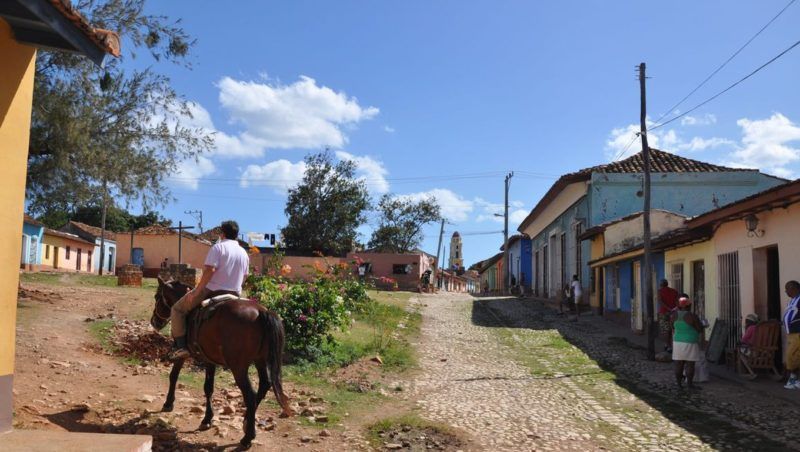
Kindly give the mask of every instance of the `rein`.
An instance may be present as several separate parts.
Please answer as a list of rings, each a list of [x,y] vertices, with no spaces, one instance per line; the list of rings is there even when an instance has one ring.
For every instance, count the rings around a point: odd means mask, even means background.
[[[171,313],[172,306],[168,305],[163,294],[163,290],[160,290],[157,294],[157,302],[156,309],[154,309],[154,315],[161,320],[170,320],[170,316],[169,314],[165,317],[160,315],[157,308],[159,304],[163,305]]]

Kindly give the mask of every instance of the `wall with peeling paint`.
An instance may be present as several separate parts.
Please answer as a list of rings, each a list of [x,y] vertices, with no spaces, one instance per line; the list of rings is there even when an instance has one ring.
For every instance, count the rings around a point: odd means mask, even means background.
[[[754,171],[735,171],[731,172],[697,173],[653,173],[651,179],[651,208],[665,210],[688,216],[694,216],[711,210],[785,182],[786,181]],[[642,190],[642,174],[602,173],[592,173],[591,183],[587,195],[590,201],[590,226],[594,226],[627,216],[643,209],[643,198],[636,194]]]

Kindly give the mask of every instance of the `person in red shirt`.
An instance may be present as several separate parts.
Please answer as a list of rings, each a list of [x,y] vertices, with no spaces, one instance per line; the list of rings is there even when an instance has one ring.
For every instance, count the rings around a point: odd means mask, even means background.
[[[670,287],[668,282],[665,278],[661,283],[658,292],[658,318],[660,334],[665,343],[665,350],[672,351],[672,332],[671,315],[677,308],[680,295],[678,291]]]

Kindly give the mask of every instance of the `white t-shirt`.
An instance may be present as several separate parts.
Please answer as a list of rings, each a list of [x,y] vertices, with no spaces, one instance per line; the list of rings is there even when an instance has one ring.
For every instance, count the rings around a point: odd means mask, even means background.
[[[220,290],[241,292],[242,283],[249,270],[249,258],[245,250],[234,240],[223,239],[211,248],[205,260],[205,265],[214,267],[215,271],[207,286],[210,291],[220,291]]]
[[[580,282],[576,280],[572,281],[571,285],[573,289],[574,296],[577,300],[582,295],[582,291]]]

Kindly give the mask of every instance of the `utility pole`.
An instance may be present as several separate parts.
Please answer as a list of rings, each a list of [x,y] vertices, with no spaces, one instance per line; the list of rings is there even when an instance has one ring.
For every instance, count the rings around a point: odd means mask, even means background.
[[[198,223],[198,227],[200,231],[201,235],[204,231],[203,230],[203,214],[202,210],[189,210],[184,212],[184,213],[192,216]]]
[[[107,187],[107,183],[104,179],[103,184],[102,202],[101,223],[100,251],[100,253],[98,264],[99,264],[99,270],[98,274],[101,275],[103,274],[103,268],[105,264],[104,256],[105,254],[105,232],[106,228],[107,206],[108,199],[107,193],[108,189]]]
[[[178,234],[178,264],[182,264],[182,234],[184,230],[194,229],[194,226],[183,226],[181,221],[179,221],[179,227],[173,227],[167,228],[173,230],[177,230]]]
[[[437,269],[439,265],[440,252],[443,238],[445,220],[444,217],[441,221],[441,225],[439,238],[437,246],[437,250],[436,259],[434,266],[434,278],[436,278],[436,283],[437,287],[441,287],[439,283],[440,279],[437,273]]]
[[[504,211],[504,239],[503,256],[504,274],[503,276],[505,293],[510,293],[510,282],[509,261],[508,238],[509,195],[510,180],[513,176],[514,172],[509,172],[505,177],[505,182],[504,190],[505,194]]]
[[[651,241],[650,218],[651,187],[650,174],[650,151],[647,136],[646,113],[646,66],[643,61],[639,66],[640,100],[641,104],[640,113],[640,128],[642,145],[643,169],[643,194],[644,198],[643,213],[643,230],[644,268],[641,285],[644,289],[644,297],[646,306],[648,343],[647,356],[649,360],[655,360],[655,335],[654,306],[651,261]]]

